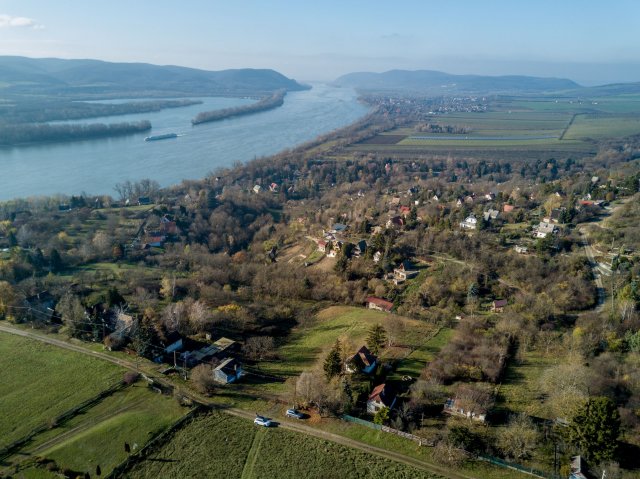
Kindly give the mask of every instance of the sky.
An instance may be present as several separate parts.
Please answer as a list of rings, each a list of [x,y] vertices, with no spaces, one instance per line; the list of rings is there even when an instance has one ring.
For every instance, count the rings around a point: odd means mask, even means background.
[[[328,81],[353,71],[384,71],[392,69],[429,69],[458,74],[519,74],[569,78],[584,85],[640,81],[640,0],[425,0],[419,1],[335,0],[225,0],[0,0],[0,55],[19,55],[33,57],[92,58],[110,61],[180,65],[211,70],[234,68],[271,68],[300,81]]]

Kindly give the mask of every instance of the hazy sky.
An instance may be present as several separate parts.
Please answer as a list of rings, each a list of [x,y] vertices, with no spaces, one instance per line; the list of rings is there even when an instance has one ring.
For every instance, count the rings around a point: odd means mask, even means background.
[[[391,69],[436,69],[452,73],[519,74],[568,77],[586,85],[622,81],[640,81],[640,0],[424,0],[420,1],[332,0],[248,0],[23,0],[0,0],[0,54],[37,57],[92,58],[115,61],[173,64],[216,70],[241,67],[272,68],[299,80],[331,80],[342,74],[354,71],[383,71]]]

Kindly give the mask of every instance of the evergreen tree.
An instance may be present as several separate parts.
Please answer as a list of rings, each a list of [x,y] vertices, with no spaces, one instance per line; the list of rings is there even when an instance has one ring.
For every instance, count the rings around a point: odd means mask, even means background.
[[[569,439],[579,450],[587,458],[597,463],[613,460],[617,447],[617,442],[620,432],[620,416],[615,404],[611,399],[604,397],[591,397],[576,412],[569,425]]]
[[[326,358],[323,367],[327,380],[329,380],[335,376],[340,375],[342,371],[343,367],[341,356],[341,346],[339,340],[337,340],[334,346]]]
[[[55,248],[51,250],[50,257],[50,266],[51,272],[56,273],[62,270],[64,266],[63,263],[62,259],[58,251]]]
[[[374,355],[378,354],[381,348],[383,348],[387,340],[386,332],[383,326],[379,324],[375,324],[369,331],[366,342],[369,349]]]

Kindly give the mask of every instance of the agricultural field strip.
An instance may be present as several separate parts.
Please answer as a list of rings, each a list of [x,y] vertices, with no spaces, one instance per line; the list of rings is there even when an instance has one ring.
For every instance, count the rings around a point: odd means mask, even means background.
[[[119,408],[93,417],[88,421],[82,423],[38,445],[33,450],[20,451],[32,455],[36,455],[54,447],[77,434],[93,427],[99,423],[116,416],[122,413],[130,410],[144,403],[146,399],[142,398],[135,402],[123,406]]]
[[[253,438],[252,444],[247,456],[244,467],[242,472],[241,479],[250,479],[254,477],[254,469],[259,456],[260,447],[266,435],[266,428],[259,428]]]
[[[475,479],[472,477],[459,473],[455,473],[448,469],[392,451],[373,446],[335,434],[308,426],[282,421],[279,427],[299,432],[332,442],[340,444],[374,454],[430,472],[440,474],[452,479]],[[132,370],[137,370],[135,363],[116,358],[59,340],[14,328],[0,325],[0,331],[34,339],[54,345],[106,360]],[[254,419],[256,414],[236,408],[220,408],[225,412],[232,415],[250,420]],[[216,404],[195,395],[183,392],[184,395],[197,402],[204,403],[216,408]]]
[[[9,457],[6,461],[8,465],[4,470],[0,470],[0,478],[3,474],[7,474],[14,468],[40,454],[61,444],[79,434],[90,429],[100,423],[134,408],[145,402],[144,398],[132,403],[121,407],[113,411],[107,412],[93,417],[88,421],[82,423],[49,439],[42,443],[36,444],[34,448],[30,449],[28,448],[17,451],[14,455]]]

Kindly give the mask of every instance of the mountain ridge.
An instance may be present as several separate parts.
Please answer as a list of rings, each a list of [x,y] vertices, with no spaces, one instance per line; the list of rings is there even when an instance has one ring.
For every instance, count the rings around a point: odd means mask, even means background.
[[[0,56],[0,81],[7,84],[1,91],[18,94],[25,93],[56,94],[75,96],[98,94],[133,94],[144,91],[150,93],[203,94],[262,94],[284,89],[288,91],[296,91],[308,88],[272,69],[253,69],[249,68],[214,71],[171,65],[156,65],[148,63],[125,63],[86,59],[35,58],[15,56]]]
[[[467,94],[539,94],[564,92],[569,93],[606,91],[607,85],[599,87],[584,87],[569,79],[550,77],[542,77],[522,75],[503,75],[495,76],[470,74],[466,75],[451,74],[434,70],[402,70],[396,69],[379,73],[369,72],[356,72],[343,75],[332,82],[335,86],[350,87],[363,91],[395,91],[402,90],[406,92],[427,93],[434,95]],[[640,83],[629,83],[622,86],[617,85],[616,91],[625,88],[634,91],[640,91]]]

